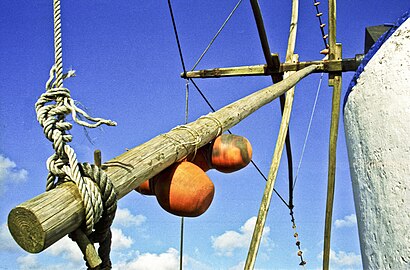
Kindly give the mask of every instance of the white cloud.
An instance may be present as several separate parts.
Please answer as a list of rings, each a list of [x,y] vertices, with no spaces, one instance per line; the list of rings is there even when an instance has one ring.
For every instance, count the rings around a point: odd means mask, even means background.
[[[55,243],[45,250],[45,252],[52,256],[61,257],[72,262],[78,263],[83,262],[83,256],[79,248],[75,242],[71,240],[68,236],[66,236]]]
[[[355,267],[360,268],[362,264],[361,260],[361,256],[353,252],[349,252],[341,251],[335,252],[335,251],[331,249],[330,252],[330,262],[331,266],[336,267],[342,267],[347,270],[346,266],[347,267]],[[323,258],[323,250],[317,257],[320,260],[324,259]],[[354,268],[349,268],[352,269]]]
[[[120,250],[130,248],[133,243],[133,241],[131,238],[131,237],[124,235],[121,229],[113,228],[111,228],[112,234],[112,249],[115,250]]]
[[[58,241],[48,248],[45,252],[52,256],[61,257],[73,263],[83,262],[83,256],[77,244],[68,237],[64,237]],[[112,228],[112,250],[121,250],[129,248],[132,245],[133,241],[130,237],[124,235],[121,229]]]
[[[254,227],[256,223],[256,217],[252,217],[246,221],[244,225],[239,229],[239,232],[235,231],[227,231],[221,235],[216,237],[212,237],[213,247],[219,255],[232,256],[234,250],[244,248],[248,248],[252,237]],[[265,227],[262,234],[262,239],[261,244],[268,247],[273,246],[272,240],[268,237],[270,232],[270,227]]]
[[[20,183],[26,180],[28,176],[28,172],[24,169],[18,169],[16,163],[12,161],[8,158],[0,154],[0,194],[2,193],[4,189],[4,185],[7,183]]]
[[[22,256],[17,258],[17,264],[19,265],[19,269],[21,270],[25,270],[38,269],[39,267],[37,260],[37,256],[32,254],[28,254],[30,255]]]
[[[14,240],[11,235],[8,229],[8,227],[6,223],[5,223],[0,226],[0,251],[17,251],[22,249],[18,246],[18,245]]]
[[[342,219],[337,219],[335,222],[335,227],[337,228],[348,227],[352,227],[356,226],[357,222],[357,219],[355,214],[351,214],[351,215],[346,216]]]
[[[245,261],[242,261],[240,262],[236,265],[232,267],[229,268],[229,270],[241,270],[245,269]]]
[[[130,210],[126,208],[122,209],[123,208],[118,208],[116,212],[114,221],[114,225],[119,226],[127,227],[136,226],[134,227],[140,226],[146,221],[146,217],[142,215],[133,215],[130,211]]]
[[[158,254],[154,253],[149,253],[137,254],[134,259],[126,262],[122,262],[117,264],[113,266],[113,270],[127,269],[132,270],[173,270],[179,268],[179,254],[177,250],[173,248],[169,248],[166,252]]]
[[[184,269],[189,270],[213,270],[214,268],[208,265],[207,264],[197,260],[187,255],[184,255],[183,257],[183,261]]]

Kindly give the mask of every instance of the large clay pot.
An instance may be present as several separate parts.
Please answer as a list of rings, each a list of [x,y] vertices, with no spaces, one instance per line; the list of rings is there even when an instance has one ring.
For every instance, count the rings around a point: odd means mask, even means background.
[[[223,134],[215,139],[212,146],[211,161],[212,167],[221,172],[230,173],[242,169],[248,165],[252,158],[252,149],[251,145],[248,140],[244,137],[231,134]]]
[[[184,161],[185,162],[176,163],[172,165],[152,179],[154,191],[158,202],[164,210],[175,215],[189,217],[195,217],[204,213],[209,207],[213,199],[214,193],[214,186],[212,182],[203,170],[193,163]]]

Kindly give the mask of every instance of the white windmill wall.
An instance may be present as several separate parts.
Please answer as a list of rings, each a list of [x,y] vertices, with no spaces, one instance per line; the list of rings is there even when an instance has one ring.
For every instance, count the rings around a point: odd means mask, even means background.
[[[369,61],[348,98],[344,110],[344,121],[352,181],[357,215],[363,265],[364,269],[410,269],[410,119],[410,19],[407,19],[381,47]]]

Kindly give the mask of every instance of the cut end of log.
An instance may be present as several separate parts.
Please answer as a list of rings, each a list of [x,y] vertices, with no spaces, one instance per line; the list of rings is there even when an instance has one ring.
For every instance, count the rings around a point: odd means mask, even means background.
[[[44,248],[45,240],[46,236],[44,231],[37,228],[41,228],[41,224],[33,212],[23,207],[17,207],[12,209],[8,217],[8,227],[12,236],[19,246],[28,252],[33,253],[37,253],[41,252]]]

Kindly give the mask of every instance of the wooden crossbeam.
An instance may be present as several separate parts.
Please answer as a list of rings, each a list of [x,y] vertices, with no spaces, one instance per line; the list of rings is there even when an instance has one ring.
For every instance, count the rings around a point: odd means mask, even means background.
[[[316,70],[319,66],[312,65],[295,73],[281,82],[258,91],[227,106],[217,111],[188,124],[173,129],[167,133],[158,136],[143,144],[132,149],[109,161],[102,164],[113,184],[119,199],[131,192],[147,179],[151,178],[175,162],[181,160],[215,138],[220,134],[238,123],[261,107],[269,103],[290,89],[302,79]],[[8,219],[8,226],[15,241],[25,250],[32,253],[39,253],[69,233],[79,228],[84,221],[85,215],[81,197],[74,183],[67,182],[50,191],[44,193],[23,203],[11,210]]]
[[[356,71],[361,62],[363,55],[359,54],[354,58],[328,60],[321,60],[292,63],[281,63],[279,69],[275,71],[268,68],[267,65],[260,65],[244,66],[220,68],[209,69],[187,72],[185,76],[182,72],[181,75],[182,78],[215,78],[226,77],[249,76],[270,76],[275,73],[283,74],[284,72],[293,71],[297,71],[311,65],[321,65],[315,72],[319,73],[324,72],[328,73],[333,72],[341,72]]]

